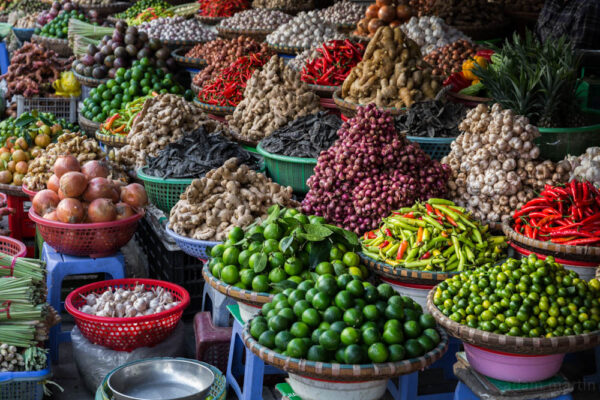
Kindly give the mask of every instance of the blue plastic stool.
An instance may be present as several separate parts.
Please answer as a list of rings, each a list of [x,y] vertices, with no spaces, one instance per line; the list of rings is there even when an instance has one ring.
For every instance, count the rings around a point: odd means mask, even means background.
[[[202,303],[202,311],[210,311],[212,316],[212,322],[215,327],[231,327],[230,314],[226,307],[237,303],[231,298],[219,292],[206,282],[204,285]]]
[[[461,381],[460,380],[455,390],[454,396],[454,400],[480,400],[480,398],[475,395],[466,384]],[[547,400],[573,400],[573,397],[569,394],[564,394],[566,395],[561,395]]]
[[[418,395],[418,371],[407,375],[403,375],[398,378],[397,385],[395,379],[388,380],[387,388],[389,392],[394,400],[453,400],[454,396],[453,392],[445,393],[440,393],[424,395]]]
[[[7,49],[6,44],[3,40],[1,43],[0,41],[0,70],[1,74],[6,74],[8,70],[8,67],[10,63],[8,50]]]
[[[262,400],[263,380],[264,375],[269,374],[284,374],[286,373],[270,365],[265,365],[263,361],[246,348],[242,340],[243,322],[239,314],[239,306],[235,304],[226,307],[234,317],[233,326],[226,376],[227,386],[234,391],[239,400]],[[239,385],[238,378],[243,375],[243,386]],[[243,363],[243,358],[245,352],[245,363]]]
[[[442,369],[444,374],[444,378],[448,380],[457,380],[457,378],[454,374],[453,369],[453,365],[457,362],[456,353],[460,351],[461,344],[462,344],[461,340],[453,337],[449,337],[448,348],[447,352],[443,356],[443,357],[431,365],[428,369],[434,369],[438,368]]]
[[[47,272],[47,287],[48,293],[47,298],[48,303],[60,314],[64,311],[64,302],[61,302],[61,289],[64,278],[71,275],[84,274],[104,273],[112,279],[121,279],[125,277],[124,268],[125,263],[123,255],[119,252],[112,256],[94,259],[85,257],[76,257],[62,254],[57,252],[46,243],[43,243],[42,260],[46,262]],[[49,340],[50,344],[50,354],[52,363],[58,363],[59,347],[60,343],[71,341],[71,335],[70,331],[62,331],[60,323],[50,330]]]

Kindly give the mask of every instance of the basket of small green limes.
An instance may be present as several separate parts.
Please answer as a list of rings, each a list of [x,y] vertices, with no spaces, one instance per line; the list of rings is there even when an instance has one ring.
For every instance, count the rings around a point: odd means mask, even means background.
[[[356,251],[358,247],[358,240],[355,234],[332,225],[326,224],[322,217],[305,215],[294,209],[281,209],[276,205],[270,209],[269,217],[243,230],[238,227],[232,229],[226,243],[214,246],[211,250],[212,259],[203,270],[204,280],[215,289],[239,302],[242,316],[248,317],[259,311],[259,307],[272,300],[274,294],[289,288],[294,288],[304,280],[313,280],[322,275],[329,275],[367,278],[367,269],[360,265],[360,259]]]
[[[314,394],[317,388],[322,398],[329,398],[343,390],[345,399],[379,399],[385,392],[388,379],[423,369],[441,357],[447,349],[447,337],[443,330],[436,327],[435,319],[430,314],[423,314],[421,307],[410,298],[397,295],[389,284],[375,286],[356,277],[335,276],[327,274],[319,277],[316,282],[304,281],[295,289],[288,289],[274,296],[271,302],[263,305],[261,312],[244,326],[243,341],[250,350],[264,361],[288,372],[290,385],[301,398],[316,398]]]

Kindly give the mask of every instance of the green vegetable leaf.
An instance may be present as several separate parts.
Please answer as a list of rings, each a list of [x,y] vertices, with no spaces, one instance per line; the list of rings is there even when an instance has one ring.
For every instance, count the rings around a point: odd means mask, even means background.
[[[248,237],[248,241],[258,241],[260,242],[264,240],[264,238],[263,234],[257,232]],[[244,238],[243,240],[245,240]]]
[[[270,213],[269,214],[267,219],[263,222],[263,226],[265,226],[275,221],[279,216],[280,211],[280,207],[278,204],[274,204]]]
[[[325,226],[320,224],[304,224],[303,227],[306,233],[315,237],[319,237],[321,239],[315,239],[318,240],[322,240],[334,233],[332,232],[334,231]]]
[[[298,238],[308,240],[306,241],[316,242],[321,241],[325,238],[321,237],[323,236],[315,235],[307,233],[300,232],[297,236]]]
[[[294,236],[287,236],[281,240],[280,245],[282,252],[284,252],[285,253],[289,247],[290,247],[294,240]]]
[[[46,125],[50,127],[55,124],[45,116],[43,115],[39,115],[39,119]]]
[[[330,229],[338,235],[344,240],[351,246],[354,247],[359,245],[359,243],[358,238],[356,234],[352,232],[336,226],[329,224],[324,224],[324,226]]]
[[[254,266],[254,272],[257,273],[257,274],[261,272],[266,268],[268,259],[266,254],[263,252],[261,252]]]
[[[283,280],[283,281],[276,283],[271,283],[270,286],[274,288],[276,291],[281,292],[289,288],[294,289],[299,285],[295,282],[290,280]]]
[[[329,240],[320,240],[322,241],[313,242],[311,245],[311,250],[309,254],[309,261],[310,267],[314,269],[319,262],[327,261],[329,260],[329,256],[332,244]]]
[[[292,230],[297,227],[301,225],[300,221],[294,218],[288,217],[286,217],[281,219],[286,225],[288,227]]]
[[[29,115],[23,114],[23,115],[16,119],[15,121],[15,125],[19,128],[25,127],[35,121],[37,119]]]

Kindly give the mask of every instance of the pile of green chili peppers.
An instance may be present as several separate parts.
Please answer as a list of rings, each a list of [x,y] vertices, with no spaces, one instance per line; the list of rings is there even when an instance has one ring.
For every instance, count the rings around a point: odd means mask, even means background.
[[[369,257],[397,267],[430,271],[462,271],[497,261],[503,257],[506,244],[504,236],[492,236],[487,225],[483,226],[472,218],[464,208],[457,206],[449,200],[432,198],[425,203],[418,202],[412,207],[406,207],[392,213],[389,217],[383,219],[379,228],[364,234],[361,238],[363,254]]]

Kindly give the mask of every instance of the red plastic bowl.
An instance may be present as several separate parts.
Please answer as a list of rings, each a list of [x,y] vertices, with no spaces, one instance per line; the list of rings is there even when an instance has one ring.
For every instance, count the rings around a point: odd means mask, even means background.
[[[37,191],[29,190],[25,184],[23,184],[22,187],[22,191],[29,196],[30,200],[33,200],[33,198],[37,193]]]
[[[26,255],[27,251],[25,244],[18,240],[5,236],[0,236],[0,252],[7,254],[13,257],[23,257]]]
[[[76,256],[86,256],[97,258],[112,255],[129,242],[136,230],[138,221],[143,217],[144,213],[142,212],[123,220],[99,223],[71,224],[47,220],[36,214],[34,210],[30,207],[29,214],[30,219],[35,222],[43,239],[54,249],[60,253]]]
[[[161,342],[169,336],[175,328],[181,317],[185,308],[190,304],[190,294],[181,286],[160,280],[131,278],[102,281],[83,286],[71,292],[65,300],[65,309],[73,316],[80,331],[90,342],[118,351],[131,351],[140,347],[150,347]],[[138,284],[144,284],[146,290],[161,287],[171,293],[175,301],[180,301],[180,304],[168,310],[151,315],[128,318],[118,318],[100,317],[78,311],[85,303],[83,296],[93,293],[102,294],[110,287],[115,288],[133,289]]]

